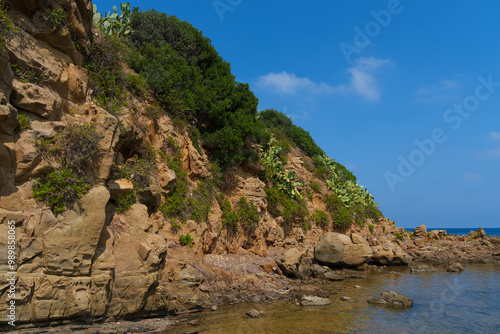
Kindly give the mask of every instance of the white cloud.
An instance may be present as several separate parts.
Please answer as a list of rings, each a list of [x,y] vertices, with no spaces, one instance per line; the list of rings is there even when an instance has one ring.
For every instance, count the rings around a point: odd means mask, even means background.
[[[371,102],[378,101],[381,95],[377,80],[374,73],[383,66],[391,62],[387,59],[377,59],[372,57],[370,58],[359,58],[355,65],[347,69],[350,75],[349,84],[341,84],[333,86],[322,82],[317,83],[305,77],[297,77],[294,73],[284,72],[278,73],[272,72],[259,77],[257,81],[257,87],[261,89],[269,89],[281,94],[294,94],[301,93],[333,95],[341,93],[352,93],[358,95]]]
[[[369,58],[361,58],[357,61],[356,65],[348,69],[351,76],[349,88],[369,101],[378,101],[380,97],[380,92],[377,81],[373,74],[377,70],[384,65],[390,63],[390,61],[386,59],[378,59],[371,57]]]
[[[488,136],[487,137],[488,139],[493,140],[500,140],[500,132],[490,132]]]
[[[420,87],[414,94],[413,99],[418,102],[425,103],[429,103],[450,102],[457,101],[461,98],[456,92],[459,86],[458,82],[445,78],[441,78],[437,83]]]
[[[499,147],[488,149],[481,153],[480,156],[482,158],[499,159],[500,157],[500,145]]]
[[[465,173],[460,176],[460,179],[465,180],[479,180],[484,179],[484,176],[481,175],[476,173]]]

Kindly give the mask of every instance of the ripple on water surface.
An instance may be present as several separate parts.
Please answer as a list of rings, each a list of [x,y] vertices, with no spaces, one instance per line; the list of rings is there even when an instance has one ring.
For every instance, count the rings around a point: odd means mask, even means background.
[[[399,334],[428,333],[500,333],[500,265],[466,265],[466,270],[459,274],[451,273],[441,270],[434,272],[410,273],[407,267],[392,267],[376,273],[366,273],[364,279],[353,279],[329,284],[334,290],[345,289],[331,296],[332,305],[318,307],[302,307],[290,302],[279,302],[255,304],[242,304],[219,308],[218,312],[206,311],[196,316],[201,320],[199,326],[182,325],[175,329],[173,333],[183,333],[196,330],[200,333],[264,333],[268,334],[321,333],[395,333]],[[405,310],[396,310],[367,304],[365,300],[386,290],[394,290],[410,297],[414,302],[413,308]],[[249,319],[245,313],[252,308],[265,312],[261,318]],[[340,302],[340,296],[350,296],[355,302]]]

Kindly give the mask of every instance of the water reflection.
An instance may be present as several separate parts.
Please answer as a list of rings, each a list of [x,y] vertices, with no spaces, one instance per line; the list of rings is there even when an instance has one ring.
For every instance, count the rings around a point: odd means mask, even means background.
[[[366,273],[364,279],[352,279],[341,282],[333,282],[327,286],[341,293],[330,296],[333,304],[321,307],[302,307],[290,302],[280,302],[256,304],[241,304],[228,307],[222,307],[216,312],[208,311],[198,315],[202,324],[194,328],[188,325],[183,325],[175,329],[174,334],[197,330],[201,333],[267,333],[271,334],[296,333],[438,333],[498,333],[500,328],[500,265],[468,265],[462,274],[454,274],[443,271],[416,273],[409,273],[408,268],[387,268],[381,273]],[[367,299],[386,290],[393,290],[404,294],[413,299],[414,305],[412,309],[398,310],[366,304]],[[264,317],[249,320],[245,313],[252,308],[264,311]],[[353,298],[355,302],[342,302],[339,298],[344,295]]]

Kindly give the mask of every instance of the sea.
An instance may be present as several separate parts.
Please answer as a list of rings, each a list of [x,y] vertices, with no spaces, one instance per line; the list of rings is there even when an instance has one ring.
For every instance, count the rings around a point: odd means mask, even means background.
[[[467,334],[471,333],[500,334],[500,264],[464,264],[465,270],[460,273],[450,273],[441,268],[436,268],[436,272],[410,272],[408,267],[383,267],[380,272],[367,271],[363,273],[364,277],[337,282],[330,282],[322,286],[331,291],[331,304],[326,306],[306,307],[298,305],[292,301],[279,301],[259,303],[246,303],[221,307],[216,311],[205,311],[187,318],[179,319],[179,325],[171,332],[177,334],[194,332],[207,334],[224,333],[247,333],[286,334],[313,333],[329,334],[338,333],[387,333],[391,334],[458,333]],[[388,290],[399,292],[411,298],[414,302],[413,307],[409,309],[393,309],[368,304],[366,300]],[[477,228],[445,228],[448,234],[467,235],[472,230],[477,232]],[[251,309],[261,310],[263,314],[260,318],[251,319],[245,314]],[[500,228],[485,228],[486,235],[500,237]],[[344,295],[354,300],[349,302],[339,300]],[[193,327],[189,322],[194,320],[200,325]],[[431,230],[444,228],[427,228]]]
[[[476,232],[478,229],[478,227],[474,228],[441,228],[427,227],[427,231],[436,230],[446,230],[448,234],[461,236],[465,236],[467,235],[472,231]],[[500,228],[483,228],[487,236],[498,237],[500,237]],[[414,228],[405,228],[409,231],[414,232]]]

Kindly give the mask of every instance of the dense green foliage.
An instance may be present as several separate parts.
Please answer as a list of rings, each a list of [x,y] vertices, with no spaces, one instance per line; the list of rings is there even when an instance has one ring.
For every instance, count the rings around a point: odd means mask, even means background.
[[[324,211],[316,208],[312,215],[312,218],[314,222],[315,222],[317,226],[324,228],[328,227],[330,220],[330,218],[327,212]]]
[[[56,215],[63,212],[65,209],[67,204],[69,204],[80,198],[91,189],[91,185],[85,182],[83,179],[76,177],[70,169],[64,168],[62,170],[53,172],[46,176],[36,180],[36,181],[33,185],[33,192],[35,199],[45,202],[50,205],[52,210]]]
[[[131,32],[130,27],[130,18],[131,12],[130,7],[130,3],[121,3],[120,6],[121,13],[118,14],[116,6],[113,6],[113,13],[106,11],[104,16],[100,14],[97,10],[97,6],[93,3],[93,24],[99,27],[108,35],[116,34],[121,35],[127,35]]]
[[[274,187],[269,187],[265,190],[268,203],[268,212],[275,217],[283,217],[284,222],[288,224],[292,224],[295,220],[299,221],[303,221],[307,218],[308,214],[306,203],[303,199],[293,199],[278,189],[277,187],[273,186]]]
[[[333,194],[326,195],[325,201],[326,207],[332,218],[333,226],[341,230],[346,230],[350,227],[353,222],[351,211],[343,204],[341,200],[337,195]]]
[[[235,231],[237,230],[238,226],[241,226],[248,231],[253,231],[257,226],[259,222],[260,218],[258,213],[257,208],[252,201],[248,201],[243,195],[239,200],[236,206],[236,210],[233,210],[231,205],[229,201],[225,197],[221,198],[220,202],[222,213],[222,220],[223,226],[230,230]]]
[[[197,129],[203,146],[209,153],[211,158],[223,166],[250,158],[255,154],[250,148],[251,143],[261,143],[265,135],[262,127],[256,118],[258,101],[247,85],[236,82],[230,70],[230,65],[220,57],[208,38],[190,24],[172,16],[152,10],[145,12],[134,10],[130,22],[132,31],[128,37],[133,50],[129,58],[129,65],[145,78],[155,97],[173,116],[186,120]]]

